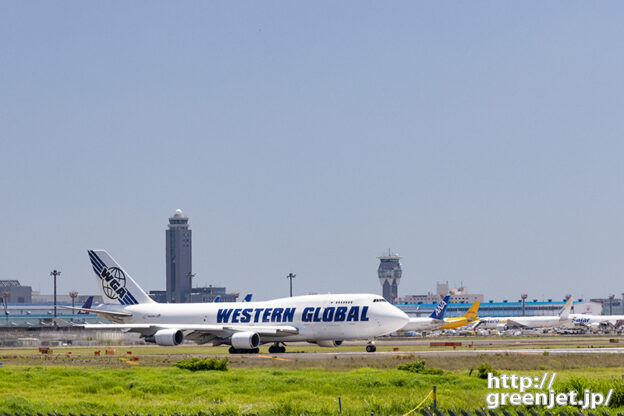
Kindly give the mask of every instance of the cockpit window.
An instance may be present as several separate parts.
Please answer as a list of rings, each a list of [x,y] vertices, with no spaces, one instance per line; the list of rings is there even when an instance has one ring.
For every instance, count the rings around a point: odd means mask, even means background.
[[[378,299],[374,299],[373,302],[388,302],[383,298],[376,298]]]

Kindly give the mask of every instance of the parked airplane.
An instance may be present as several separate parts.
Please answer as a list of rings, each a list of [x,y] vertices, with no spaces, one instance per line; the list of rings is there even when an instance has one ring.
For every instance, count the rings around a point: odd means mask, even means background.
[[[624,326],[624,315],[600,315],[578,314],[570,314],[569,318],[571,321],[571,326],[582,326],[594,329],[598,329],[602,327],[606,327],[617,328]]]
[[[252,294],[250,293],[246,295],[242,301],[243,302],[251,302],[252,298]]]
[[[368,352],[375,352],[374,338],[400,330],[409,320],[406,314],[378,295],[368,294],[339,294],[297,296],[261,302],[231,303],[197,303],[167,304],[157,303],[148,296],[125,270],[105,250],[90,250],[88,253],[105,303],[95,308],[67,308],[93,312],[115,323],[111,324],[84,324],[86,329],[120,329],[139,333],[146,341],[168,346],[179,345],[186,339],[195,341],[200,344],[231,345],[229,353],[258,352],[260,344],[273,343],[269,352],[285,352],[284,342],[305,341],[325,347],[341,346],[343,340],[365,339],[369,341],[366,348]]]
[[[79,309],[78,314],[89,314],[89,312],[88,311],[84,311],[90,309],[92,306],[93,298],[95,297],[91,296],[90,295],[82,306],[82,309],[84,310],[80,310]]]
[[[409,318],[409,322],[401,329],[404,331],[421,331],[438,329],[445,324],[444,315],[450,296],[446,295],[439,303],[429,317],[413,317]]]
[[[545,316],[527,316],[505,317],[485,317],[481,318],[477,326],[481,329],[499,329],[499,330],[515,328],[554,328],[567,326],[571,323],[570,314],[572,303],[572,298],[569,298],[557,315]]]
[[[219,303],[221,300],[221,296],[217,295],[213,300],[214,303]]]
[[[480,319],[477,315],[480,304],[480,301],[475,301],[464,315],[460,317],[444,318],[445,324],[438,328],[441,329],[453,329],[461,327],[477,321]]]

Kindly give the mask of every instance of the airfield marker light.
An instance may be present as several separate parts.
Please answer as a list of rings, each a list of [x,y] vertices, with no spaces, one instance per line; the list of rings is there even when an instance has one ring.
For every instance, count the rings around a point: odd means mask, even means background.
[[[435,385],[433,387],[433,404],[434,412],[437,408],[437,389]]]
[[[339,411],[339,413],[342,413],[342,410],[341,397],[338,397]]]

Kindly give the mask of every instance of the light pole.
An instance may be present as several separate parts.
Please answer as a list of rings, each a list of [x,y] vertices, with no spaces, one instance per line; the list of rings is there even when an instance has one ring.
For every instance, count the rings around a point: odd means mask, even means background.
[[[57,276],[61,276],[61,272],[54,269],[50,274],[50,276],[53,276],[54,280],[54,316],[56,319],[57,313],[57,286],[56,282]]]
[[[292,279],[296,277],[296,274],[290,273],[285,277],[288,279],[290,279],[290,297],[294,296],[293,295],[292,288]]]
[[[75,304],[75,299],[78,295],[78,292],[76,291],[70,291],[69,294],[72,300],[72,308],[73,308],[74,308]],[[76,310],[72,309],[72,315],[74,315]]]

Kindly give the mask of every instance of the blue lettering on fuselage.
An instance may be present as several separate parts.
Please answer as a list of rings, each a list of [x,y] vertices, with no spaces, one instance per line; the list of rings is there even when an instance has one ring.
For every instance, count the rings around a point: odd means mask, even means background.
[[[369,321],[369,319],[367,315],[368,310],[368,306],[364,306],[362,309],[362,313],[360,319],[360,321]]]
[[[305,307],[302,314],[302,321],[305,322],[311,322],[314,309],[315,308],[309,307]]]
[[[217,313],[217,323],[224,323],[228,322],[230,316],[233,310],[229,309],[219,309]]]
[[[217,323],[236,323],[265,322],[280,323],[293,322],[297,307],[287,308],[275,307],[277,308],[250,308],[218,309],[217,314]],[[348,307],[344,306],[336,307],[331,306],[329,307],[304,307],[301,316],[301,322],[346,322],[369,321],[368,312],[369,306],[354,306]]]
[[[294,315],[295,311],[296,308],[285,308],[283,313],[282,316],[282,321],[280,322],[293,322]]]
[[[323,314],[323,322],[331,322],[334,316],[335,308],[336,307],[326,307]]]
[[[340,322],[345,321],[346,315],[348,308],[346,307],[338,307],[334,316],[334,321],[336,322]]]
[[[251,312],[254,310],[250,308],[246,308],[248,309],[243,309],[242,314],[240,321],[242,323],[249,323],[251,319]]]
[[[232,315],[232,321],[233,323],[237,323],[239,322],[238,318],[240,314],[241,310],[242,309],[235,309]]]

